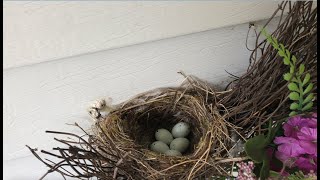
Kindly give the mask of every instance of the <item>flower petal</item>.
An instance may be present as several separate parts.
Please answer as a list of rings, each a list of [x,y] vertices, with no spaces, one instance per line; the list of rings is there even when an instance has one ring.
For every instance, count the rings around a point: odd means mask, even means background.
[[[290,137],[297,138],[297,133],[301,128],[305,127],[312,128],[316,128],[317,126],[317,122],[315,118],[311,118],[299,116],[295,116],[290,118],[289,118],[287,122],[283,126],[285,136]]]
[[[301,128],[300,132],[297,133],[297,138],[298,136],[299,140],[314,141],[318,140],[317,139],[317,129],[313,128],[310,128],[304,127],[302,128]]]
[[[281,152],[277,151],[275,154],[275,157],[281,161],[282,161],[282,163],[286,164],[286,166],[291,168],[296,166],[295,163],[295,159],[297,158],[290,157],[285,154]]]
[[[274,143],[276,144],[280,144],[289,143],[290,141],[294,141],[295,139],[291,137],[285,137],[279,136],[281,137],[277,137],[274,139]]]
[[[316,171],[317,167],[315,166],[317,166],[312,157],[299,157],[296,162],[296,164],[299,168],[300,169],[305,171],[306,172],[310,172],[310,170]]]
[[[300,155],[305,153],[304,149],[301,148],[298,140],[290,137],[276,137],[274,141],[274,143],[279,145],[278,147],[278,151],[285,154],[286,155],[290,157],[296,157]]]
[[[304,148],[303,149],[305,152],[306,153],[308,154],[317,156],[317,144],[310,141],[306,141],[303,140],[299,141],[300,146]]]

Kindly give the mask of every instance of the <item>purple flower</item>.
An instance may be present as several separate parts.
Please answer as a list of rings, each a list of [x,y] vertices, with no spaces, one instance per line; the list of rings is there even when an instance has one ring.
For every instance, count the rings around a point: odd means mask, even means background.
[[[300,146],[303,147],[303,148],[307,154],[309,154],[317,156],[317,129],[313,128],[311,128],[303,127],[297,134],[299,141]]]
[[[296,160],[296,164],[298,168],[306,172],[315,171],[317,170],[317,164],[316,157],[314,156],[307,156],[305,157],[300,157]]]
[[[274,143],[278,145],[277,150],[275,154],[276,158],[282,161],[286,166],[291,168],[296,166],[305,172],[316,171],[317,167],[317,113],[315,113],[305,116],[297,116],[289,118],[287,122],[283,125],[284,133],[285,137],[275,137]]]
[[[284,163],[285,165],[286,166],[290,168],[294,167],[296,166],[295,162],[297,158],[295,157],[291,157],[281,152],[277,151],[275,153],[275,157]],[[280,170],[281,172],[281,169]]]
[[[278,147],[278,151],[286,156],[291,157],[296,157],[300,155],[305,153],[304,149],[300,147],[299,141],[297,139],[290,137],[276,137],[274,141],[274,143],[279,145]]]
[[[289,118],[288,122],[283,125],[284,132],[285,136],[290,137],[297,138],[297,132],[299,132],[302,127],[316,128],[317,126],[317,122],[315,118],[304,118],[300,116],[295,116],[290,118]]]

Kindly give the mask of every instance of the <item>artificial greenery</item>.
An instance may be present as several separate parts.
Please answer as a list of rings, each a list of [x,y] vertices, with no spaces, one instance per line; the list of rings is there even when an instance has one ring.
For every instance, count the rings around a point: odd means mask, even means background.
[[[247,141],[244,148],[247,155],[250,159],[259,164],[262,163],[261,168],[259,168],[259,172],[257,174],[258,178],[259,176],[261,180],[264,180],[268,178],[270,169],[269,163],[270,160],[267,155],[267,146],[271,143],[274,138],[276,134],[276,133],[281,126],[282,121],[280,121],[273,126],[275,127],[272,127],[272,122],[270,119],[269,124],[269,126],[267,135],[262,134],[255,136]]]
[[[302,173],[304,172],[298,171],[294,173],[289,175],[287,178],[289,180],[305,180],[306,179],[304,174]]]
[[[301,62],[298,68],[297,62],[297,58],[291,54],[289,50],[284,47],[284,45],[278,42],[277,39],[268,34],[265,29],[262,29],[262,35],[266,36],[267,40],[278,52],[278,53],[283,59],[284,64],[290,66],[290,71],[283,76],[285,80],[289,82],[288,88],[291,92],[288,97],[293,101],[290,106],[290,110],[292,110],[289,116],[293,116],[309,110],[312,108],[313,104],[312,100],[314,99],[314,95],[311,91],[313,87],[313,83],[309,81],[311,77],[310,73],[305,73],[305,65]]]

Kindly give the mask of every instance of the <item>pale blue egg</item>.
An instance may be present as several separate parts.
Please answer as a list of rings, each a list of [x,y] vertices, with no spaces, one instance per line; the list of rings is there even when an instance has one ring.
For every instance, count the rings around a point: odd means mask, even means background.
[[[150,147],[152,151],[158,152],[160,153],[164,153],[169,150],[169,146],[163,142],[161,141],[156,141],[152,143]]]
[[[188,139],[184,138],[177,138],[173,140],[170,144],[170,149],[172,150],[176,150],[182,153],[186,151],[189,146],[190,143]]]
[[[173,136],[172,135],[168,130],[164,129],[159,129],[155,132],[155,136],[156,140],[161,141],[167,144],[170,144],[173,139]]]
[[[176,150],[169,150],[165,152],[166,155],[171,156],[182,156],[181,152],[180,152]]]
[[[172,129],[172,134],[174,138],[182,137],[186,137],[190,132],[190,128],[189,124],[188,124],[184,122],[180,122],[176,124]]]

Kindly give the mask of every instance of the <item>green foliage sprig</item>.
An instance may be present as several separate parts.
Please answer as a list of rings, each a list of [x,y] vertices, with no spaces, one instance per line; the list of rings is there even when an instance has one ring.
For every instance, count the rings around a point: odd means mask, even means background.
[[[270,162],[270,160],[267,155],[267,147],[272,141],[273,140],[276,133],[279,129],[281,126],[282,121],[277,122],[275,125],[272,125],[272,121],[270,119],[269,124],[268,132],[266,135],[262,134],[255,136],[247,141],[244,148],[247,155],[247,156],[257,164],[260,164],[261,166],[257,175],[261,180],[265,180],[269,177],[270,165],[269,160]]]
[[[288,88],[291,92],[288,97],[293,101],[290,106],[290,110],[292,110],[289,116],[293,116],[303,112],[311,109],[313,105],[314,94],[311,91],[313,87],[313,83],[309,81],[311,77],[310,73],[305,73],[305,65],[301,63],[297,69],[297,58],[289,52],[289,50],[284,47],[284,45],[278,42],[277,39],[268,34],[265,29],[262,29],[262,34],[266,37],[268,42],[278,51],[279,56],[283,57],[283,64],[290,66],[290,71],[284,74],[283,78],[289,82]]]
[[[298,171],[294,173],[289,175],[290,176],[285,177],[286,180],[315,180],[316,178],[316,176],[308,176],[308,175],[306,176],[302,171]],[[271,171],[270,170],[270,175],[271,179],[280,179],[282,178],[278,178],[282,176],[280,174],[279,172]]]
[[[289,180],[313,180],[311,178],[305,177],[304,173],[300,171],[298,171],[294,173],[289,175],[287,178]]]

